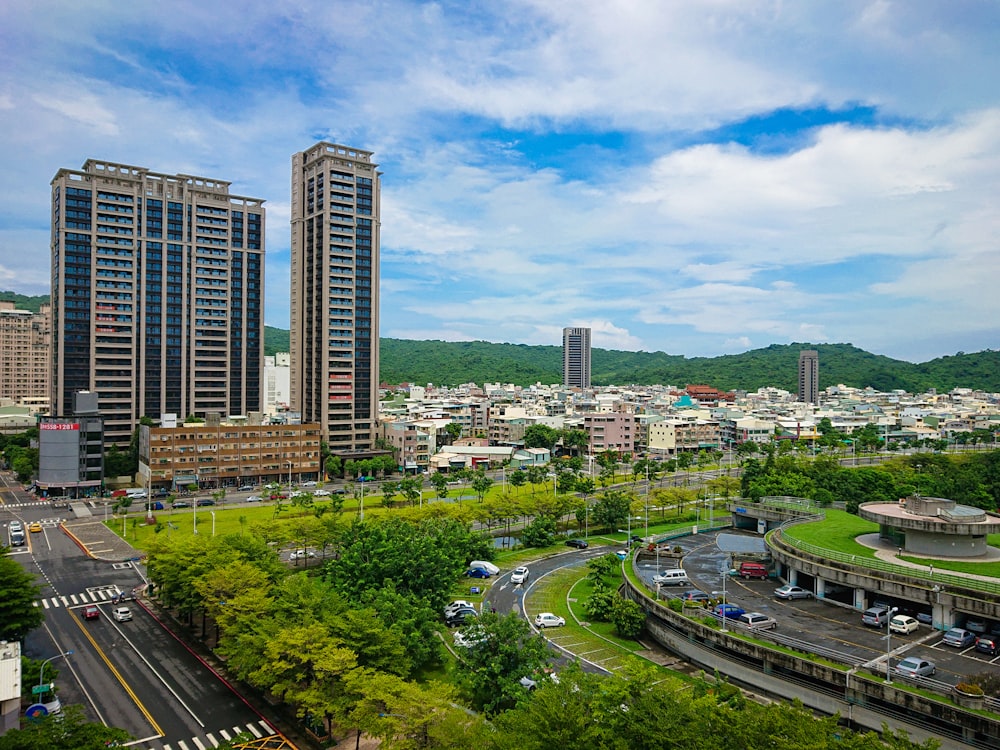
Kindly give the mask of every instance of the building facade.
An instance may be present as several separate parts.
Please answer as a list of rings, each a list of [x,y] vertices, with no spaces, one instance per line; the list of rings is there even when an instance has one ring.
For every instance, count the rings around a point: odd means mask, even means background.
[[[0,301],[0,402],[32,407],[39,412],[47,412],[50,396],[51,368],[50,346],[51,342],[51,305],[42,304],[38,313],[16,309],[15,303],[10,301]]]
[[[66,414],[74,392],[86,389],[97,394],[107,440],[125,446],[141,416],[157,418],[164,413],[203,415],[209,412],[240,414],[261,410],[261,375],[263,358],[264,200],[229,194],[229,182],[186,175],[157,174],[144,168],[88,159],[80,170],[60,169],[52,181],[52,414]]]
[[[104,478],[103,464],[104,450],[103,418],[99,415],[97,394],[79,391],[73,395],[72,416],[42,417],[39,422],[39,468],[36,485],[42,497],[67,496],[76,498],[99,494],[103,490]]]
[[[819,404],[818,370],[819,366],[818,359],[818,352],[814,350],[805,350],[800,352],[798,367],[798,401],[806,403]]]
[[[569,387],[589,388],[591,384],[591,328],[563,328],[563,385]]]
[[[290,395],[292,409],[300,411],[304,422],[318,422],[332,453],[344,455],[372,451],[377,434],[379,351],[378,303],[380,228],[380,174],[370,152],[325,142],[292,156],[291,215],[291,256]]]
[[[316,424],[255,425],[221,421],[171,426],[141,426],[139,436],[139,472],[143,485],[153,490],[211,489],[272,483],[289,484],[322,479],[320,426]]]

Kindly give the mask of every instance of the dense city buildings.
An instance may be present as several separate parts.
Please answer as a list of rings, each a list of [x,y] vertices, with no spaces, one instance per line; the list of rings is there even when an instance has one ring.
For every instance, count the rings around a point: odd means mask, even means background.
[[[30,407],[39,412],[47,412],[50,396],[51,361],[50,356],[51,332],[51,306],[43,303],[37,313],[18,309],[11,301],[0,301],[0,403],[9,403]]]
[[[798,365],[798,400],[805,403],[818,404],[819,400],[818,372],[819,368],[818,354],[817,350],[805,350],[800,353]]]
[[[108,441],[126,446],[141,416],[157,419],[163,414],[203,415],[208,413],[243,414],[261,409],[261,376],[263,360],[264,200],[230,194],[230,182],[181,174],[156,173],[140,167],[88,159],[80,170],[60,169],[52,181],[52,347],[54,360],[51,410],[54,415],[68,414],[74,393],[84,390],[96,393]]]
[[[570,387],[590,388],[591,383],[591,328],[563,328],[563,385]]]
[[[292,156],[291,205],[291,265],[290,390],[291,408],[301,413],[303,422],[318,422],[332,453],[346,455],[372,451],[377,434],[379,351],[379,321],[380,175],[369,151],[323,142]]]

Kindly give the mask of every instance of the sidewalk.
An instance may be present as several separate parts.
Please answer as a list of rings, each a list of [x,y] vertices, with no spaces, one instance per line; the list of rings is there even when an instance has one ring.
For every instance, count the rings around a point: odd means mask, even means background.
[[[877,532],[856,537],[857,542],[875,551],[875,557],[885,562],[930,574],[936,572],[952,576],[995,583],[997,579],[992,576],[968,573],[942,568],[934,569],[933,564],[927,565],[916,563],[902,559],[898,554],[900,548],[887,542],[879,537]],[[971,563],[987,563],[1000,562],[1000,550],[991,547],[987,555],[975,558],[938,556],[930,559],[939,559],[943,561],[953,561]],[[915,554],[903,550],[904,554],[914,556]]]
[[[139,559],[143,554],[100,521],[93,519],[80,519],[73,521],[68,521],[60,525],[64,532],[91,558],[108,562],[125,562]]]

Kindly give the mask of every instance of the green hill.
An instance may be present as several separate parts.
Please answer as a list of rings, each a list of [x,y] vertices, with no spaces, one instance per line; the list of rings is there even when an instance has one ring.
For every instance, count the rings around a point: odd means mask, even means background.
[[[961,353],[915,364],[867,352],[848,344],[793,343],[711,358],[690,358],[658,352],[636,352],[592,349],[592,381],[595,385],[668,384],[683,387],[690,384],[705,384],[724,390],[753,390],[768,385],[796,392],[798,353],[804,349],[817,349],[820,363],[820,389],[839,384],[882,391],[901,390],[920,393],[932,387],[945,392],[958,386],[1000,393],[1000,351],[989,350],[971,354]],[[561,383],[562,347],[488,343],[483,341],[457,342],[381,339],[381,383],[450,384],[496,382],[524,385]],[[265,326],[265,355],[289,350],[289,330]],[[9,292],[0,292],[0,299],[14,300],[19,308],[37,311],[40,304],[49,300],[48,296],[29,297]]]

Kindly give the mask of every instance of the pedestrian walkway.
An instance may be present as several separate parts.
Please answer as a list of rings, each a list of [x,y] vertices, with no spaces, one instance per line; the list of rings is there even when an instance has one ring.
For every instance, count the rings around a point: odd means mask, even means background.
[[[81,519],[67,522],[62,527],[71,538],[92,558],[104,561],[113,562],[134,561],[140,558],[141,553],[101,522],[89,519]]]
[[[202,735],[196,735],[186,739],[166,741],[160,739],[150,740],[140,740],[135,743],[130,743],[129,746],[143,750],[207,750],[217,747],[224,742],[230,742],[239,737],[257,740],[273,739],[274,742],[261,746],[271,748],[293,748],[264,719],[254,722],[228,728],[217,729]]]
[[[116,584],[87,588],[84,592],[67,595],[60,595],[48,597],[33,602],[34,606],[46,609],[69,608],[92,604],[107,603],[115,603],[124,593]]]
[[[899,547],[891,544],[879,537],[877,532],[856,537],[856,541],[860,544],[874,550],[875,557],[888,563],[930,574],[934,573],[933,563],[929,564],[916,563],[902,559],[899,555]],[[937,556],[933,558],[924,558],[929,560],[938,559],[945,561],[955,561],[967,563],[991,563],[1000,562],[1000,550],[990,547],[986,555],[974,558]],[[939,568],[938,572],[947,574],[951,576],[995,583],[997,579],[992,576],[975,574],[952,570],[945,568]],[[903,551],[906,555],[915,556],[915,553]]]
[[[22,508],[36,508],[50,505],[50,503],[46,501],[20,502],[12,503],[0,501],[0,507],[5,509]]]

